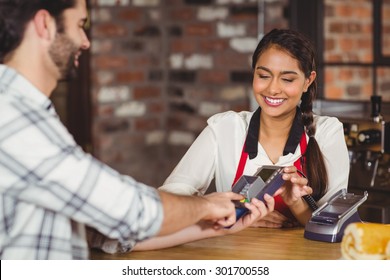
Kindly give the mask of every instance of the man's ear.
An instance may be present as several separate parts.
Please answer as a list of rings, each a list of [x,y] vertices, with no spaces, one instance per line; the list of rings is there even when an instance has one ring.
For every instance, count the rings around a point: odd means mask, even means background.
[[[33,20],[35,28],[39,37],[50,41],[54,39],[56,32],[56,27],[55,20],[50,14],[47,10],[42,9],[38,11],[35,15]]]

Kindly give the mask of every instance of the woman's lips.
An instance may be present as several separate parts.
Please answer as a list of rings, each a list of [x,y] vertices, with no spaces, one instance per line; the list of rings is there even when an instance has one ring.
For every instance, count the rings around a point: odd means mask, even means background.
[[[268,97],[264,97],[264,100],[267,105],[272,106],[278,106],[282,104],[285,100],[286,99],[280,98],[274,98]]]

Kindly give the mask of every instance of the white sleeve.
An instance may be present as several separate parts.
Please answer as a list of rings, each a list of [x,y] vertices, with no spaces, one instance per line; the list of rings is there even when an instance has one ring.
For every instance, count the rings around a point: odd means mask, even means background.
[[[164,183],[159,189],[165,191],[183,195],[204,194],[208,188],[215,174],[215,163],[217,144],[216,146],[215,136],[211,128],[208,125],[197,138]]]
[[[337,118],[331,117],[321,117],[317,125],[316,139],[323,154],[328,175],[328,186],[326,194],[319,200],[318,204],[321,205],[331,198],[331,196],[341,189],[348,187],[349,170],[350,168],[349,157],[344,135],[343,125]]]

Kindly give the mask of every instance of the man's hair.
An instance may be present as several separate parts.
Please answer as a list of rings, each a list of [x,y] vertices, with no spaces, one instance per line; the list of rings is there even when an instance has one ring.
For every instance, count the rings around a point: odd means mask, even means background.
[[[3,63],[5,56],[15,50],[20,44],[23,38],[23,37],[27,23],[32,19],[39,10],[43,9],[48,11],[54,18],[57,24],[58,31],[63,31],[62,15],[64,10],[75,6],[76,0],[0,0],[0,63]]]

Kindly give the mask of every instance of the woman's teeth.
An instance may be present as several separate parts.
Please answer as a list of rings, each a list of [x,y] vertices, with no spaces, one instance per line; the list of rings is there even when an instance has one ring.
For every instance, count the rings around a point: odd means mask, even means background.
[[[273,105],[278,105],[280,104],[285,100],[281,98],[275,99],[277,98],[273,98],[265,97],[265,100],[269,103]]]

